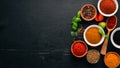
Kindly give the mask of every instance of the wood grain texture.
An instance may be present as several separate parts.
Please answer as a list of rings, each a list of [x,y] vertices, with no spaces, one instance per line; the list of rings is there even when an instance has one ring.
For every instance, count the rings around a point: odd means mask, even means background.
[[[103,56],[101,56],[101,59],[97,64],[93,65],[89,64],[86,60],[86,57],[82,58],[83,59],[78,59],[71,55],[70,48],[73,41],[73,37],[70,36],[71,26],[71,20],[72,18],[82,6],[83,5],[87,3],[90,3],[96,6],[97,6],[97,1],[99,0],[1,0],[0,3],[0,68],[90,68],[106,68],[103,61]],[[120,55],[120,50],[115,48],[111,43],[109,40],[108,46],[109,44],[108,51],[115,51],[119,53]],[[83,21],[82,24],[85,28],[89,25],[93,24],[97,24],[94,20],[90,22]],[[119,10],[116,15],[118,17],[118,21],[120,18],[120,10]],[[96,49],[100,50],[102,46],[95,48]],[[120,25],[119,20],[118,23],[117,27],[119,27]],[[90,50],[94,48],[88,46]],[[81,34],[81,36],[82,41],[83,39]]]

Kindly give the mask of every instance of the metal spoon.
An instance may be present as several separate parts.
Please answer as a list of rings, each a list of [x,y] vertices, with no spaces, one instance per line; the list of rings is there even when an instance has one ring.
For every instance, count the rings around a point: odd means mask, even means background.
[[[106,38],[102,46],[100,53],[103,55],[105,55],[107,50],[108,42],[109,39]],[[106,27],[108,31],[107,36],[108,34],[108,38],[109,36],[111,31],[116,27],[117,23],[117,18],[115,15],[111,17],[115,17],[116,21],[114,27],[113,28],[109,28],[106,24]],[[108,18],[106,22],[107,25],[109,21],[107,21],[111,18]]]

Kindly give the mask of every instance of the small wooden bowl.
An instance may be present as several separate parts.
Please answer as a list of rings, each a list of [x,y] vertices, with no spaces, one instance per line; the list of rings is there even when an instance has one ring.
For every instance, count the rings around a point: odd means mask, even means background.
[[[97,15],[97,11],[94,5],[90,4],[85,4],[81,9],[81,16],[84,20],[89,21],[93,20],[96,16]],[[90,18],[85,18],[89,16],[84,17],[84,13],[82,13],[86,11],[84,9],[87,7],[88,8],[92,7],[93,10],[91,11],[94,11],[94,15]],[[90,15],[91,12],[90,11],[85,13],[88,15]]]
[[[99,51],[95,49],[90,49],[92,50],[89,50],[86,57],[87,61],[91,64],[95,64],[99,61],[100,57],[100,55]]]
[[[120,62],[120,57],[118,53],[114,52],[108,52],[104,57],[104,62],[107,67],[112,68],[117,68],[119,66]],[[106,57],[110,54],[114,54],[119,57],[118,58],[119,60],[117,61],[119,61],[117,65],[114,67],[112,67],[108,65],[107,64],[105,60],[106,60]],[[114,61],[113,60],[113,62],[114,62]]]
[[[74,41],[71,46],[71,51],[73,55],[74,56],[78,58],[82,58],[83,57],[87,54],[88,48],[86,44],[82,41],[80,40],[76,40],[78,41]],[[74,45],[76,42],[79,42],[84,44],[86,48],[86,51],[83,55],[79,56],[75,54],[74,55],[73,49],[72,49]]]

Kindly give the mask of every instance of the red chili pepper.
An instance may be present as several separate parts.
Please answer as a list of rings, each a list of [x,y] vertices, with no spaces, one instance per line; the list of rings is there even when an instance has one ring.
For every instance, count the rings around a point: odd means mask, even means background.
[[[98,13],[95,19],[97,22],[103,21],[104,17],[102,14]]]

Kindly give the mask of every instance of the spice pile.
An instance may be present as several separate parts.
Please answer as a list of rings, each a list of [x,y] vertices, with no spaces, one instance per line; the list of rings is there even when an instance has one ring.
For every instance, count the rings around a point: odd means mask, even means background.
[[[74,56],[79,57],[77,58],[84,56],[86,53],[88,48],[87,48],[85,43],[81,41],[77,40],[79,41],[75,41],[72,45],[71,50]]]
[[[92,64],[94,64],[98,62],[100,58],[100,54],[99,51],[98,51],[94,49],[90,50],[89,49],[87,56],[87,61]]]
[[[114,12],[116,8],[115,2],[112,0],[102,0],[102,2],[100,4],[100,8],[102,12],[106,14],[110,14]]]
[[[91,28],[86,31],[86,35],[85,35],[87,40],[92,44],[96,44],[100,41],[102,37],[98,31],[99,31],[99,29],[95,27],[93,27]]]
[[[116,16],[111,16],[113,17],[109,17],[107,20],[107,22],[106,26],[110,29],[114,28],[115,24],[116,26],[116,21],[117,21],[115,17]]]
[[[107,54],[104,59],[104,61],[107,67],[108,66],[110,68],[116,68],[120,63],[120,56],[115,52],[111,52],[107,53]]]

